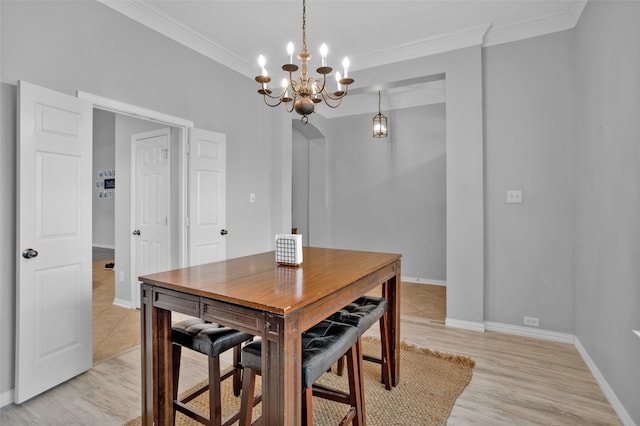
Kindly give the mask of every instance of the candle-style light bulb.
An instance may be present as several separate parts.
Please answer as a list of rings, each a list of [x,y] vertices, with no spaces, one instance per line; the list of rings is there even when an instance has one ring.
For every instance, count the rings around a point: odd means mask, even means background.
[[[341,75],[339,71],[337,71],[335,75],[336,80],[337,84],[337,91],[341,91],[341,86],[340,82],[341,78]]]
[[[265,57],[261,54],[260,56],[259,54],[258,62],[261,69],[261,75],[266,77],[268,74],[265,67],[266,61]]]
[[[327,45],[324,43],[323,43],[320,48],[321,57],[322,61],[322,66],[326,66],[327,63],[326,58],[327,60],[328,49]]]
[[[291,64],[293,63],[293,59],[294,46],[292,42],[290,41],[287,46],[287,52],[289,56],[289,64]]]
[[[348,70],[350,63],[350,62],[347,56],[343,59],[344,77],[344,78],[348,78]]]
[[[283,89],[287,88],[286,89],[284,96],[284,97],[288,98],[289,97],[288,90],[288,80],[285,78],[283,78],[281,82],[282,87]]]

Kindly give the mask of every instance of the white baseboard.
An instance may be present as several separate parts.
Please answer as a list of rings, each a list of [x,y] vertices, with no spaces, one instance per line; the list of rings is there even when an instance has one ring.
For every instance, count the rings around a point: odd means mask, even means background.
[[[486,330],[529,337],[539,338],[558,342],[575,344],[575,336],[571,334],[551,331],[542,329],[494,322],[484,321]]]
[[[94,244],[91,246],[94,248],[110,249],[115,250],[115,246],[108,245]]]
[[[402,276],[400,281],[406,282],[422,284],[436,285],[441,286],[446,286],[446,281],[433,279],[421,278],[414,277]]]
[[[128,300],[116,298],[114,298],[114,302],[113,303],[114,305],[128,309],[134,309],[132,306],[132,302]]]
[[[13,403],[14,401],[14,389],[11,389],[4,392],[0,393],[0,408]]]
[[[576,336],[575,338],[575,346],[587,366],[596,380],[607,399],[618,416],[625,426],[636,426],[636,424],[624,407],[606,380],[603,376],[594,362],[590,357],[588,353]]]
[[[454,328],[464,329],[474,331],[483,332],[485,331],[485,327],[483,322],[477,322],[448,318],[448,316],[445,320],[445,326],[449,327]]]

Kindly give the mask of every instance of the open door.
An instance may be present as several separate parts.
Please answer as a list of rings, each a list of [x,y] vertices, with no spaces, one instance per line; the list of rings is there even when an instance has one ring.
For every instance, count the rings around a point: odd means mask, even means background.
[[[226,259],[226,253],[226,149],[226,135],[200,129],[192,128],[190,133],[189,150],[189,223],[189,238],[189,262],[191,266]]]
[[[15,403],[21,403],[89,369],[92,364],[92,274],[91,263],[92,203],[92,105],[86,101],[21,81],[18,85],[17,234],[16,382],[15,387]]]

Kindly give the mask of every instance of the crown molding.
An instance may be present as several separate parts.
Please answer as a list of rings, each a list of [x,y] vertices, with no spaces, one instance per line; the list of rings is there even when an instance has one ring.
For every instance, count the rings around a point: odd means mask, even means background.
[[[521,21],[513,24],[493,26],[485,38],[484,47],[492,46],[521,40],[574,28],[576,25],[585,7],[587,0],[568,1],[564,10],[560,13]]]
[[[418,58],[482,44],[487,33],[491,27],[491,23],[487,23],[482,25],[455,32],[443,34],[415,41],[401,45],[378,50],[364,55],[354,56],[353,65],[355,70],[365,69]]]
[[[157,32],[245,76],[253,78],[255,73],[255,67],[240,56],[228,50],[197,32],[155,8],[147,2],[130,0],[96,0],[104,5]]]
[[[443,34],[384,49],[358,56],[353,58],[354,70],[360,70],[418,58],[478,45],[485,47],[511,42],[573,28],[579,19],[588,0],[567,1],[563,11],[557,14],[549,15],[508,25],[495,26],[489,23],[455,32]],[[255,66],[240,56],[228,50],[154,7],[147,1],[123,0],[96,0],[104,5],[233,70],[252,79],[255,73]]]

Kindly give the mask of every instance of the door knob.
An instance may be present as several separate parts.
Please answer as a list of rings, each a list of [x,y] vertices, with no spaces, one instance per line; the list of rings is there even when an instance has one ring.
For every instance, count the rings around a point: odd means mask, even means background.
[[[220,236],[221,235],[223,236],[228,234],[228,231],[226,229],[222,229],[220,232]]]
[[[133,235],[137,236],[141,235],[141,233],[139,229],[137,229],[132,232]]]
[[[38,252],[36,250],[29,248],[25,250],[23,250],[22,254],[23,258],[28,259],[34,258],[38,256]]]

